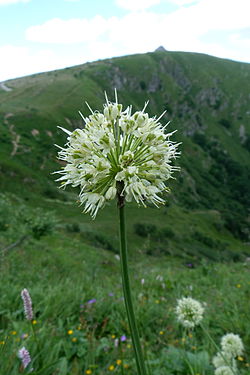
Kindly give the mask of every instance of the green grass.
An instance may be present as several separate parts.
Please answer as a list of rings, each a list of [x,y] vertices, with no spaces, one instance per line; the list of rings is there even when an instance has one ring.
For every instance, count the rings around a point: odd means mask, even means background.
[[[35,370],[53,362],[51,367],[40,374],[49,374],[81,375],[89,368],[93,374],[105,374],[110,372],[108,367],[114,365],[116,373],[122,373],[120,365],[115,364],[120,358],[127,367],[123,369],[125,374],[135,374],[135,369],[130,336],[123,303],[119,263],[112,252],[87,246],[73,235],[69,237],[62,232],[56,232],[39,242],[33,242],[14,250],[3,260],[1,274],[0,349],[5,351],[1,363],[2,369],[10,375],[17,373],[20,361],[17,357],[17,351],[23,346],[30,350]],[[172,257],[155,258],[139,254],[135,257],[130,254],[130,269],[133,294],[142,340],[152,374],[175,374],[186,375],[188,370],[181,362],[181,351],[193,353],[196,363],[202,352],[206,352],[210,360],[201,366],[204,375],[213,374],[211,359],[216,351],[198,326],[190,338],[177,323],[174,311],[177,299],[187,295],[207,304],[204,324],[218,344],[222,335],[231,332],[238,334],[242,337],[246,348],[243,361],[238,361],[242,374],[246,374],[249,358],[249,338],[250,328],[248,319],[249,281],[249,264],[238,263],[234,264],[208,263],[204,260],[199,265],[194,262],[194,268],[189,267]],[[32,297],[36,323],[35,327],[41,352],[39,356],[29,322],[25,320],[20,292],[27,287]],[[125,334],[128,340],[115,347],[115,339]],[[86,303],[93,298],[97,301],[91,304]]]
[[[223,333],[233,332],[241,336],[247,349],[242,360],[237,360],[242,375],[249,374],[250,329],[248,316],[249,284],[249,211],[249,142],[250,136],[248,104],[250,66],[201,54],[174,52],[157,52],[106,60],[8,81],[11,92],[0,91],[0,188],[5,195],[0,194],[0,250],[27,235],[26,239],[1,258],[1,281],[0,336],[1,372],[14,375],[22,371],[16,354],[23,345],[30,350],[35,370],[52,365],[38,373],[42,375],[83,375],[90,369],[93,375],[113,373],[135,375],[135,368],[130,337],[123,304],[119,264],[117,257],[119,248],[116,203],[105,206],[95,221],[82,214],[77,202],[77,189],[59,190],[51,173],[60,168],[54,143],[63,145],[67,140],[57,126],[62,126],[71,130],[82,125],[78,110],[82,111],[85,116],[89,114],[85,100],[95,109],[102,109],[105,89],[112,100],[114,86],[124,107],[133,104],[133,110],[141,109],[149,98],[149,114],[158,116],[167,109],[163,122],[170,120],[169,131],[178,129],[174,140],[181,143],[181,157],[176,162],[182,170],[170,184],[172,192],[168,197],[168,203],[162,208],[139,208],[134,204],[127,204],[127,222],[131,279],[139,324],[150,375],[211,375],[215,372],[210,362],[215,350],[199,327],[190,338],[177,324],[174,309],[178,298],[189,295],[207,304],[204,324],[218,344]],[[40,350],[34,340],[30,325],[25,321],[20,293],[23,288],[28,288],[33,300]],[[127,340],[116,347],[115,340],[126,334]],[[244,124],[245,140],[240,138],[239,129]],[[18,141],[18,148],[14,154],[14,141]],[[86,302],[96,298],[92,305]],[[51,234],[46,224],[51,224]],[[122,360],[123,367],[117,360]]]

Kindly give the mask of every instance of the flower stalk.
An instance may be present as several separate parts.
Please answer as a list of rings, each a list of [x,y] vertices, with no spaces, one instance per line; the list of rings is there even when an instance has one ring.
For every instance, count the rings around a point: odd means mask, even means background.
[[[133,307],[131,292],[129,275],[128,268],[127,251],[126,230],[125,211],[124,196],[122,195],[123,185],[121,182],[117,182],[117,192],[118,204],[119,216],[120,238],[120,259],[121,265],[122,281],[124,297],[126,310],[130,329],[137,367],[138,375],[146,375],[146,371],[138,330]]]
[[[213,358],[213,362],[214,366],[215,364],[216,359],[218,363],[218,357],[219,359],[220,363],[217,367],[217,362],[215,368],[216,366],[215,374],[221,374],[223,375],[223,371],[226,375],[228,373],[234,375],[238,375],[238,372],[234,364],[235,360],[229,355],[225,351],[221,350],[212,337],[208,331],[203,325],[204,324],[200,324],[201,327],[203,331],[206,335],[212,344],[216,349],[218,351],[216,357]],[[220,369],[224,370],[220,372]]]
[[[142,110],[132,113],[132,105],[123,110],[122,105],[118,103],[117,94],[115,90],[115,103],[110,102],[106,95],[106,104],[104,104],[103,112],[94,111],[88,106],[92,114],[85,118],[80,114],[85,123],[83,129],[76,129],[72,132],[66,129],[60,128],[68,135],[65,147],[58,146],[60,150],[58,156],[65,164],[57,173],[61,176],[57,179],[61,184],[62,189],[69,185],[80,188],[79,199],[80,203],[83,207],[83,213],[89,213],[94,220],[98,212],[110,201],[117,198],[118,202],[120,233],[120,254],[123,290],[126,309],[135,355],[138,375],[147,375],[137,326],[133,307],[128,270],[125,217],[125,202],[135,201],[139,206],[144,206],[148,203],[158,206],[166,204],[164,195],[170,191],[167,185],[167,180],[171,179],[174,172],[180,170],[171,163],[179,154],[177,144],[169,139],[174,132],[166,133],[165,129],[168,124],[162,126],[159,120],[164,116],[165,112],[158,118],[149,116],[145,111],[148,101]]]

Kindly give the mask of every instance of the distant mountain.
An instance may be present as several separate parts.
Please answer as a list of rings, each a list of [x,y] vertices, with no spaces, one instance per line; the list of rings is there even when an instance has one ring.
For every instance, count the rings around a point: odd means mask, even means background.
[[[232,253],[236,260],[239,252],[248,253],[246,244],[249,240],[250,172],[250,64],[235,62],[217,58],[202,54],[164,51],[160,48],[154,52],[104,60],[46,73],[38,74],[5,82],[0,85],[0,185],[2,190],[13,192],[27,198],[31,194],[40,198],[58,196],[57,188],[50,173],[58,167],[54,143],[65,144],[65,136],[57,128],[57,124],[71,130],[82,125],[79,110],[86,116],[89,112],[85,100],[95,109],[102,109],[105,90],[111,100],[114,96],[114,88],[118,90],[119,101],[126,106],[132,103],[134,110],[142,108],[146,100],[150,100],[148,107],[149,114],[158,116],[167,109],[162,122],[171,121],[168,130],[178,129],[174,140],[182,142],[181,149],[182,154],[177,164],[181,166],[181,172],[171,184],[172,193],[169,197],[169,205],[165,210],[171,217],[170,223],[166,213],[166,220],[173,233],[165,231],[160,242],[159,230],[154,238],[155,230],[144,222],[143,217],[134,230],[134,236],[148,237],[151,230],[152,254],[174,247],[191,253],[211,254]],[[149,221],[154,227],[154,214]],[[143,229],[140,235],[140,224]]]

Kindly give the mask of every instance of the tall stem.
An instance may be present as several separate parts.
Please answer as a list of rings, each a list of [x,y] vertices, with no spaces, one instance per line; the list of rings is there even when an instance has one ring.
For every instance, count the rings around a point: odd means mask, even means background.
[[[126,232],[125,219],[125,215],[124,196],[122,195],[123,183],[117,183],[118,193],[119,224],[120,226],[120,256],[122,277],[122,281],[124,297],[127,315],[130,329],[137,367],[138,375],[146,375],[146,370],[145,366],[139,337],[138,328],[136,323],[131,294],[129,275],[128,270],[127,251]]]

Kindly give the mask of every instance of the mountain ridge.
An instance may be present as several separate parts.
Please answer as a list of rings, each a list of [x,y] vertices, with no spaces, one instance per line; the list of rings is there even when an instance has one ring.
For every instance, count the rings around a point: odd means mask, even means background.
[[[246,247],[242,242],[249,241],[249,193],[247,187],[249,183],[250,119],[249,97],[250,93],[250,64],[221,59],[202,54],[162,51],[108,59],[7,81],[4,83],[11,91],[0,90],[0,115],[1,137],[0,186],[7,191],[15,192],[12,182],[21,183],[31,192],[38,196],[57,195],[55,184],[50,173],[58,168],[54,143],[62,145],[66,142],[56,125],[60,125],[70,130],[83,125],[78,111],[88,116],[88,108],[82,104],[85,99],[93,109],[101,109],[105,90],[112,101],[114,88],[118,90],[119,101],[126,106],[132,104],[135,111],[142,108],[146,100],[150,100],[148,108],[150,115],[159,115],[166,109],[167,113],[163,118],[163,123],[170,120],[169,131],[178,129],[175,140],[182,143],[182,154],[176,163],[182,167],[181,173],[171,185],[170,210],[177,211],[182,221],[189,221],[186,213],[199,217],[201,211],[213,216],[212,230],[204,218],[195,230],[189,231],[189,225],[184,229],[185,235],[167,240],[172,247],[186,236],[198,249],[199,243],[205,254],[212,246],[218,253],[221,245],[215,242],[227,243],[226,249],[236,248],[245,251]],[[163,246],[155,237],[152,241],[160,253]]]

